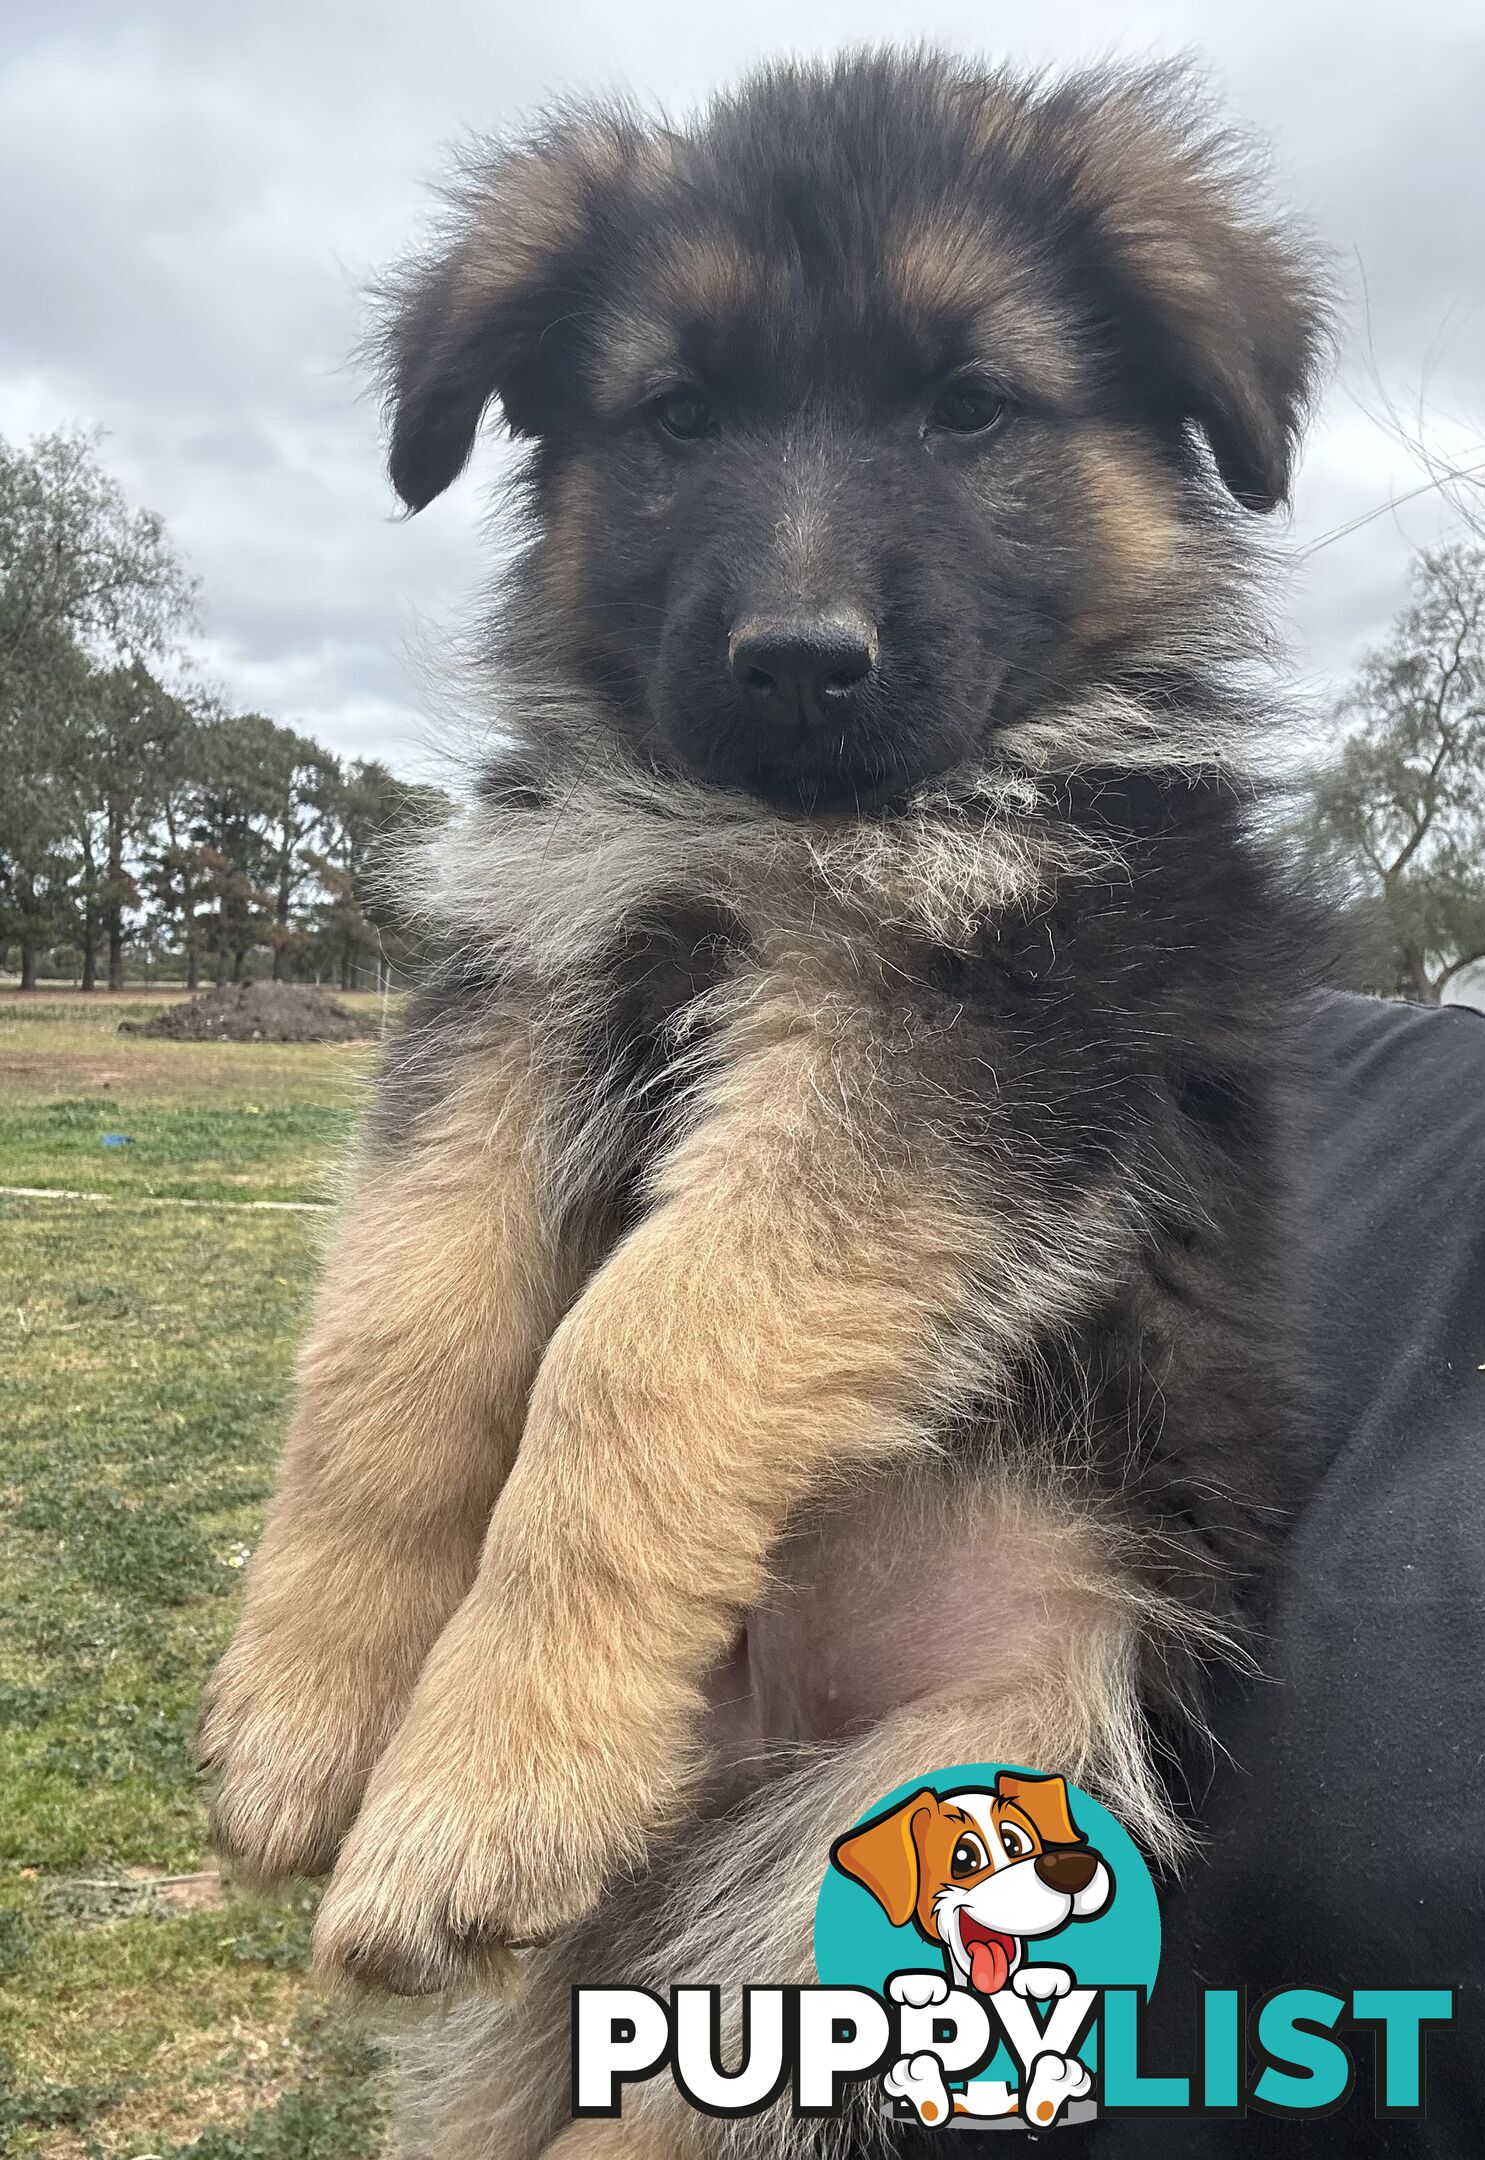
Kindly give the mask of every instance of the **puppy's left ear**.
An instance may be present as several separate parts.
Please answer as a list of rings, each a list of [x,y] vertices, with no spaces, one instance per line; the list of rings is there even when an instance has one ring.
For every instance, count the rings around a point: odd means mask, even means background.
[[[374,345],[390,427],[389,471],[398,494],[411,510],[421,509],[449,486],[468,461],[484,411],[497,399],[512,433],[536,436],[557,424],[577,389],[576,374],[595,309],[602,227],[619,193],[655,160],[663,138],[639,124],[622,107],[570,108],[540,134],[518,144],[466,154],[459,179],[444,192],[449,212],[428,250],[394,273],[381,288],[382,320]]]
[[[1329,305],[1318,267],[1292,230],[1270,219],[1260,204],[1240,148],[1212,124],[1198,91],[1181,72],[1161,69],[1104,83],[1077,114],[1074,195],[1106,293],[1130,383],[1154,401],[1155,416],[1201,429],[1227,491],[1245,508],[1265,512],[1286,501],[1298,439],[1328,339]]]

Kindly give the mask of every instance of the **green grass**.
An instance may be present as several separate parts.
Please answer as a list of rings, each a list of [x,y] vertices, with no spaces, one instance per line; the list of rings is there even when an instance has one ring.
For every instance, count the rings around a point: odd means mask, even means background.
[[[243,1104],[227,1107],[120,1102],[109,1095],[0,1105],[0,1156],[5,1184],[175,1198],[317,1200],[326,1198],[326,1166],[342,1145],[346,1120],[344,1109],[311,1103]],[[122,1137],[126,1145],[104,1146],[108,1136]],[[236,1046],[241,1054],[251,1055],[255,1046]]]
[[[282,1435],[292,1353],[311,1281],[321,1214],[151,1204],[150,1196],[283,1200],[321,1196],[346,1137],[367,1059],[344,1050],[148,1043],[115,1034],[120,1003],[55,997],[0,1010],[0,1184],[103,1193],[104,1203],[0,1197],[0,2028],[0,2152],[69,2160],[251,2156],[343,2160],[377,2151],[381,2110],[371,2046],[304,1979],[311,1892],[271,1900],[223,1889],[210,1868],[201,1793],[186,1754],[201,1684],[228,1631]],[[131,1148],[103,1150],[102,1131],[130,1132]]]

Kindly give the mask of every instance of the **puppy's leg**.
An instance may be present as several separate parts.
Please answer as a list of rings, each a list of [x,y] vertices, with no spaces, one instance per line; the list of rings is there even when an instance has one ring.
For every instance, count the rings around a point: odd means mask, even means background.
[[[218,1847],[266,1879],[327,1870],[356,1811],[367,1774],[402,1711],[426,1652],[471,1582],[491,1508],[514,1453],[533,1369],[574,1285],[545,1217],[535,1163],[537,1115],[525,1038],[468,1060],[452,1104],[398,1151],[370,1152],[359,1165],[353,1194],[338,1226],[300,1366],[298,1403],[274,1505],[249,1575],[245,1614],[211,1684],[198,1742],[202,1764],[218,1776],[212,1832]]]
[[[832,1842],[894,1788],[961,1762],[1008,1762],[1062,1774],[1100,1795],[1156,1851],[1170,1855],[1181,1839],[1151,1768],[1136,1693],[1139,1644],[1128,1591],[1110,1580],[1108,1599],[1080,1594],[1063,1609],[1074,1625],[1053,1645],[1054,1629],[1040,1630],[1022,1658],[1013,1644],[997,1644],[994,1688],[909,1706],[834,1748],[803,1751],[796,1765],[723,1816],[690,1827],[646,1881],[605,1902],[593,1919],[532,1958],[529,1989],[510,2003],[475,2000],[456,2006],[412,2055],[399,2112],[399,2160],[690,2160],[779,2160],[861,2148],[861,2134],[880,2119],[875,2085],[859,2088],[839,2125],[791,2121],[785,2101],[753,2118],[726,2121],[697,2114],[682,2102],[666,2074],[626,2090],[620,2121],[568,2123],[571,1984],[642,1984],[665,1996],[673,1985],[716,1985],[722,1990],[724,2055],[736,2061],[743,1986],[813,1982],[813,1914]]]
[[[492,1521],[475,1587],[428,1658],[407,1718],[376,1770],[319,1918],[320,1959],[403,1993],[447,1988],[503,1943],[546,1938],[593,1907],[605,1882],[641,1860],[648,1833],[678,1811],[695,1761],[691,1745],[701,1682],[763,1582],[767,1556],[788,1513],[828,1476],[924,1448],[936,1413],[954,1414],[995,1379],[1001,1347],[1025,1341],[1025,1308],[1049,1273],[1037,1250],[1018,1251],[988,1213],[964,1202],[868,1091],[843,1100],[844,1073],[872,1074],[884,1051],[869,1031],[856,1043],[822,1033],[796,995],[771,1005],[761,989],[700,1122],[662,1169],[654,1210],[602,1268],[554,1335],[535,1385],[518,1461]],[[1086,1295],[1083,1275],[1060,1260],[1038,1310],[1055,1315],[1057,1294]],[[1081,1253],[1073,1226],[1041,1224],[1037,1243]],[[1077,1228],[1120,1222],[1114,1209]]]
[[[963,1295],[962,1227],[916,1191],[906,1167],[869,1161],[851,1130],[821,1130],[819,1045],[788,1035],[719,1088],[709,1116],[669,1161],[657,1206],[594,1277],[553,1338],[534,1388],[519,1457],[492,1521],[475,1587],[429,1657],[407,1718],[376,1770],[319,1919],[320,1958],[404,1993],[441,1990],[506,1942],[548,1938],[594,1905],[607,1879],[640,1861],[647,1831],[677,1807],[694,1763],[688,1745],[703,1678],[761,1585],[766,1554],[788,1509],[823,1468],[922,1439],[911,1406],[943,1354],[938,1325]]]

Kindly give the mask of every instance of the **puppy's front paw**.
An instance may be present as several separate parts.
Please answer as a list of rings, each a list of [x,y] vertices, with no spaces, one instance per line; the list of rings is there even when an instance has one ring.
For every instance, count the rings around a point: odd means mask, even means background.
[[[388,1722],[381,1704],[362,1697],[344,1674],[323,1671],[320,1661],[241,1637],[224,1656],[211,1683],[195,1737],[194,1754],[199,1767],[216,1782],[209,1823],[212,1846],[250,1878],[265,1883],[328,1873],[357,1809]]]
[[[1023,1998],[1043,2002],[1059,1999],[1069,1993],[1073,1983],[1072,1974],[1064,1968],[1053,1965],[1030,1965],[1021,1967],[1013,1976],[1011,1983],[1012,1992]]]
[[[502,1886],[504,1874],[500,1841],[493,1822],[437,1821],[410,1796],[383,1795],[360,1817],[320,1907],[314,1931],[314,1960],[321,1970],[364,1987],[409,1998],[507,1984],[514,1971]]]
[[[650,1782],[619,1746],[586,1744],[575,1736],[566,1755],[533,1755],[521,1727],[477,1705],[486,1717],[437,1729],[414,1711],[376,1772],[320,1910],[315,1933],[315,1957],[322,1968],[399,1995],[426,1995],[504,1980],[511,1947],[544,1941],[589,1914],[613,1877],[639,1862],[656,1801]]]

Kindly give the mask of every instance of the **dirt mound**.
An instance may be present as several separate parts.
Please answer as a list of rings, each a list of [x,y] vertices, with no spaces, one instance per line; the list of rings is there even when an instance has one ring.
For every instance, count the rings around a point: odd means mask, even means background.
[[[167,1008],[147,1022],[121,1022],[119,1032],[186,1041],[274,1042],[278,1043],[347,1042],[375,1036],[379,1030],[375,1014],[355,1014],[314,986],[255,981],[217,988]]]

